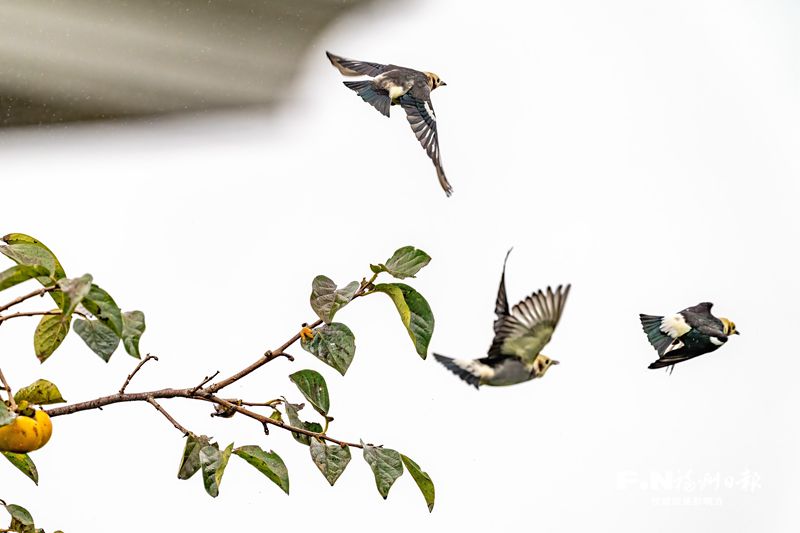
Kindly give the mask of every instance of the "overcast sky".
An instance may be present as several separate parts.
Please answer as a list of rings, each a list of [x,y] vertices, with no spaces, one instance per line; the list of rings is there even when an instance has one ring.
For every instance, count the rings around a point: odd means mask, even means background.
[[[437,319],[430,351],[461,357],[482,357],[491,341],[494,300],[505,251],[514,245],[507,272],[508,297],[514,302],[541,287],[570,282],[574,286],[560,325],[545,353],[562,361],[541,380],[507,388],[472,390],[435,362],[418,358],[388,299],[376,296],[355,302],[336,316],[356,333],[357,355],[345,378],[296,347],[294,364],[280,359],[229,390],[229,397],[301,399],[286,375],[301,368],[315,368],[329,380],[333,437],[382,443],[414,458],[436,482],[436,508],[430,516],[408,473],[399,480],[384,503],[359,452],[334,488],[329,487],[301,446],[282,430],[265,437],[250,419],[211,419],[205,406],[178,400],[163,403],[184,425],[226,443],[257,444],[280,453],[290,470],[291,497],[237,458],[231,459],[216,500],[205,495],[200,479],[176,480],[183,440],[149,405],[132,403],[56,419],[52,443],[33,454],[42,478],[38,488],[8,465],[0,464],[0,497],[27,506],[41,527],[76,532],[225,530],[272,531],[286,527],[362,530],[653,531],[797,531],[800,478],[796,332],[800,233],[800,105],[800,7],[796,2],[638,1],[496,2],[480,9],[452,0],[379,5],[340,20],[302,59],[304,73],[277,114],[247,113],[3,133],[0,143],[3,182],[0,233],[27,232],[47,242],[73,277],[89,271],[123,308],[144,310],[148,326],[141,348],[161,358],[138,374],[130,390],[194,385],[210,372],[233,373],[285,340],[314,315],[308,304],[311,279],[322,273],[342,284],[368,274],[368,267],[407,243],[425,249],[434,259],[411,283],[428,299]],[[456,193],[448,200],[438,186],[434,170],[398,109],[386,120],[345,88],[323,54],[326,49],[345,56],[435,71],[448,85],[434,92],[443,163]],[[39,366],[31,348],[35,319],[17,319],[1,328],[2,368],[13,384],[51,378],[71,403],[115,392],[136,362],[120,350],[106,365],[72,333],[52,359]],[[714,313],[734,320],[742,333],[716,352],[676,367],[673,374],[646,369],[656,355],[640,328],[637,313],[667,314],[702,301],[715,302]]]

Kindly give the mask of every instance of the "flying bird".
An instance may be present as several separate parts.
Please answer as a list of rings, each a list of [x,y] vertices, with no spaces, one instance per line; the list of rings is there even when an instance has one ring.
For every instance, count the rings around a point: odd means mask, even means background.
[[[434,353],[434,357],[449,370],[477,389],[480,385],[499,386],[512,385],[543,377],[550,367],[560,363],[539,352],[549,342],[561,317],[566,300],[570,290],[570,284],[562,288],[560,284],[554,292],[549,286],[546,291],[538,290],[509,309],[505,285],[505,269],[510,249],[505,259],[495,308],[496,318],[494,324],[495,336],[486,357],[474,360],[454,359]]]
[[[367,76],[372,79],[357,81],[344,81],[344,85],[356,92],[363,100],[373,106],[382,114],[390,117],[390,105],[399,105],[405,110],[407,119],[417,138],[435,166],[440,185],[449,197],[453,190],[447,179],[441,163],[436,119],[431,100],[431,91],[447,84],[432,72],[424,72],[404,67],[348,59],[326,52],[328,59],[344,76]]]
[[[734,323],[726,318],[718,318],[711,314],[712,302],[703,302],[671,315],[657,316],[643,314],[639,315],[643,330],[647,335],[649,341],[658,353],[659,359],[649,365],[650,370],[674,365],[715,350],[726,343],[730,335],[739,334]]]

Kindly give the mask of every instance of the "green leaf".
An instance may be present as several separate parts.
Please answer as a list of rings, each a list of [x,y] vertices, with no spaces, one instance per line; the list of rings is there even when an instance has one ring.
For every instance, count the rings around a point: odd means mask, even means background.
[[[15,265],[0,273],[0,291],[4,290],[33,278],[36,278],[40,276],[48,276],[49,272],[46,267],[40,266]]]
[[[17,416],[14,412],[9,409],[3,401],[0,401],[0,427],[5,426],[12,423]]]
[[[98,286],[93,283],[89,292],[83,300],[83,305],[89,312],[106,325],[120,338],[123,336],[123,322],[122,313],[120,309],[108,293]]]
[[[233,444],[231,444],[221,453],[217,443],[202,448],[199,455],[201,464],[204,486],[208,494],[213,497],[217,497],[219,493],[219,486],[233,448]]]
[[[34,463],[27,454],[22,453],[4,452],[0,452],[3,455],[18,469],[33,481],[37,486],[39,478],[37,469]]]
[[[20,233],[12,233],[6,235],[1,239],[9,245],[26,244],[30,244],[40,248],[50,254],[54,261],[54,267],[53,271],[57,280],[66,277],[65,271],[53,252],[45,245],[40,241],[28,235]]]
[[[24,243],[0,246],[0,252],[19,265],[23,265],[33,267],[41,267],[47,270],[47,277],[53,275],[55,268],[55,258],[51,253],[36,245]],[[48,278],[48,285],[52,281]]]
[[[61,344],[69,332],[70,318],[59,314],[57,315],[46,315],[42,317],[34,333],[34,347],[37,358],[42,362],[48,359]],[[54,310],[60,312],[59,310]]]
[[[432,512],[434,506],[435,496],[435,489],[431,478],[426,472],[422,471],[418,464],[408,457],[402,454],[401,455],[401,459],[419,488],[426,502],[429,512]]]
[[[378,491],[385,500],[388,496],[389,491],[393,483],[403,474],[403,466],[401,457],[397,451],[362,443],[363,451],[363,457],[373,471]]]
[[[289,494],[289,483],[288,472],[284,462],[278,455],[272,451],[266,452],[259,447],[254,445],[247,445],[236,449],[232,452],[254,467],[277,485],[287,494]]]
[[[25,400],[30,404],[43,405],[48,405],[58,403],[64,403],[65,401],[56,385],[47,380],[40,379],[32,384],[18,390],[14,395],[14,401],[18,404]]]
[[[196,436],[193,434],[188,434],[183,454],[179,468],[178,478],[182,480],[186,480],[192,477],[201,467],[200,454],[200,450],[209,444],[209,439],[205,436]]]
[[[131,311],[123,313],[123,332],[122,339],[126,352],[130,355],[138,359],[140,358],[139,345],[139,341],[145,330],[145,317],[143,312],[139,311]]]
[[[344,375],[351,363],[355,353],[355,338],[350,329],[344,324],[335,322],[330,324],[326,324],[313,330],[314,337],[310,340],[301,339],[301,347],[325,363],[337,370],[340,374]]]
[[[78,334],[88,347],[98,355],[107,363],[118,346],[121,339],[109,327],[99,320],[89,320],[75,319],[73,326],[74,331]]]
[[[308,422],[302,421],[299,417],[298,412],[304,407],[303,404],[293,404],[287,401],[284,401],[284,405],[290,425],[294,427],[301,428],[317,433],[321,433],[323,429],[321,425],[315,422]],[[302,444],[309,445],[311,436],[293,432],[292,433],[293,438],[298,442]]]
[[[393,283],[389,284],[377,284],[372,292],[381,292],[386,294],[392,299],[400,315],[401,320],[413,342],[417,352],[424,360],[427,356],[427,350],[433,333],[435,322],[434,317],[429,305],[422,295],[410,286],[400,283]]]
[[[310,303],[312,308],[319,317],[326,323],[330,324],[336,312],[347,304],[353,297],[360,286],[358,282],[354,281],[339,290],[336,284],[329,278],[320,274],[312,282],[312,291],[310,299]]]
[[[407,246],[396,250],[392,257],[384,264],[374,265],[369,266],[374,273],[387,272],[394,277],[400,279],[404,279],[409,277],[414,278],[415,274],[429,263],[431,258],[428,254],[411,246]]]
[[[327,386],[323,376],[314,370],[304,369],[290,375],[289,378],[298,388],[303,395],[311,404],[314,409],[322,415],[326,416],[330,407],[330,401]]]
[[[351,459],[350,447],[337,445],[328,445],[320,440],[312,437],[310,445],[310,452],[312,459],[315,464],[325,477],[332,487],[345,469]]]
[[[17,249],[24,257],[33,258],[33,264],[38,264],[46,268],[47,273],[36,278],[39,283],[46,287],[52,286],[54,281],[66,277],[65,271],[53,252],[41,242],[30,236],[20,233],[14,233],[6,235],[1,239],[11,247],[13,246],[24,245],[32,248]],[[63,295],[57,291],[52,291],[48,292],[59,308],[63,305]],[[0,253],[6,253],[2,251],[4,247],[0,247]],[[30,265],[32,263],[21,263]],[[11,258],[16,261],[12,256]]]
[[[34,522],[30,513],[24,508],[18,505],[12,504],[4,505],[12,518],[9,530],[21,533],[33,533],[35,530]]]
[[[89,274],[86,274],[78,278],[67,279],[67,278],[60,279],[57,283],[62,292],[66,297],[62,299],[61,309],[64,316],[69,316],[90,292],[93,277]]]

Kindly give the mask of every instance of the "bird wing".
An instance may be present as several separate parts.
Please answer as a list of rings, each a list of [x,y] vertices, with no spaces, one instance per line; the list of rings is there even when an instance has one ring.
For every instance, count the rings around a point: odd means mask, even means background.
[[[505,284],[505,273],[507,260],[513,248],[508,250],[505,258],[499,287],[496,302],[495,312],[497,316],[497,320],[495,322],[495,332],[497,332],[497,325],[501,320],[501,319],[509,314],[509,309]]]
[[[724,332],[724,326],[721,320],[711,314],[712,303],[708,302],[704,302],[699,304],[685,309],[680,312],[684,317],[687,324],[695,330],[710,337],[724,338],[728,336]]]
[[[447,180],[440,159],[438,136],[436,118],[430,98],[430,91],[427,86],[423,87],[415,85],[411,90],[397,100],[406,112],[408,121],[416,137],[431,159],[436,169],[440,184],[448,197],[452,192],[452,187]]]
[[[512,356],[520,359],[527,364],[532,364],[545,345],[549,342],[561,316],[571,285],[563,287],[559,285],[554,292],[549,286],[546,291],[539,290],[521,301],[513,307],[507,315],[498,318],[495,323],[495,337],[489,351],[489,357]]]
[[[335,55],[326,51],[326,55],[334,67],[338,69],[340,73],[346,76],[359,76],[364,75],[374,77],[380,74],[386,70],[387,66],[382,64],[364,61],[354,60]]]

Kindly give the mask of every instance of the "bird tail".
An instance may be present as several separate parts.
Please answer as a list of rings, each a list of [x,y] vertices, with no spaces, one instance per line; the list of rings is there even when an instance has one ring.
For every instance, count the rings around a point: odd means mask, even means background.
[[[651,344],[656,350],[659,356],[663,355],[674,339],[660,330],[663,316],[659,316],[640,314],[639,316],[643,331],[647,334],[648,339]]]
[[[452,195],[453,189],[451,185],[448,181],[445,174],[441,164],[436,164],[437,177],[442,188],[445,192],[448,197]]]
[[[364,80],[362,81],[344,81],[343,84],[355,92],[366,102],[376,108],[379,112],[388,117],[390,116],[390,111],[391,101],[388,95],[377,92],[371,80]]]
[[[670,362],[670,361],[660,359],[655,361],[648,366],[649,369],[658,369],[662,368],[669,367],[669,374],[671,375],[674,368],[675,361]]]
[[[476,389],[479,388],[480,382],[480,377],[467,370],[466,366],[461,361],[434,353],[434,358],[449,370],[456,375],[469,384],[474,386]]]

